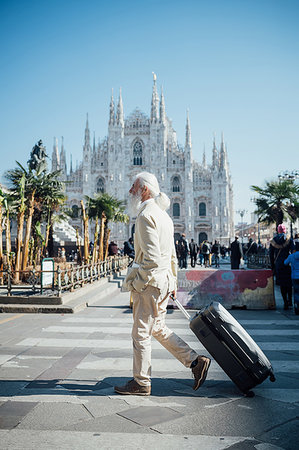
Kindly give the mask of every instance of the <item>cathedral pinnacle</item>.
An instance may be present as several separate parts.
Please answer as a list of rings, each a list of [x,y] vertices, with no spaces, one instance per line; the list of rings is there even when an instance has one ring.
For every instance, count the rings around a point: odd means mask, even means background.
[[[202,161],[202,165],[205,169],[207,167],[206,162],[206,157],[205,146],[204,144],[203,157]]]
[[[157,122],[159,118],[158,116],[159,110],[159,98],[158,96],[156,83],[157,77],[155,73],[153,71],[153,88],[152,92],[151,109],[151,122]]]
[[[115,111],[114,102],[113,91],[113,87],[112,89],[110,105],[110,112],[109,121],[109,125],[114,125],[115,121]]]
[[[89,150],[90,146],[90,133],[88,119],[88,112],[87,115],[85,131],[85,135],[84,146],[85,150]]]
[[[212,167],[214,168],[218,167],[218,152],[216,147],[216,143],[215,132],[214,134],[213,142],[212,159]]]
[[[62,135],[61,139],[61,143],[60,160],[60,168],[66,175],[67,169],[66,158],[66,154],[64,148],[64,138]]]
[[[58,140],[55,136],[54,138],[54,142],[52,156],[52,171],[55,171],[60,169],[60,160],[58,146]]]
[[[117,109],[116,120],[117,124],[123,126],[124,124],[124,114],[123,109],[122,94],[121,89],[120,87],[119,96],[119,100]]]
[[[192,144],[191,143],[191,129],[189,115],[189,110],[187,110],[186,130],[186,136],[185,147],[191,149]]]
[[[161,88],[161,92],[160,109],[160,122],[163,124],[165,124],[166,120],[165,106],[165,102],[163,90],[163,85]]]
[[[95,153],[96,152],[95,137],[95,131],[93,134],[93,152]]]
[[[220,170],[225,170],[227,167],[227,154],[224,142],[223,132],[222,134],[221,144],[220,155],[220,163],[219,161]]]

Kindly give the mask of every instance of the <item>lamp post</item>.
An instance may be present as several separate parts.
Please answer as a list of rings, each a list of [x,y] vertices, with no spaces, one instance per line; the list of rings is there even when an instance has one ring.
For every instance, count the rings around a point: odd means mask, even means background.
[[[236,213],[240,215],[241,219],[241,233],[242,245],[243,243],[243,218],[245,214],[246,212],[247,214],[247,210],[243,209],[241,210],[236,211]]]
[[[258,217],[257,219],[257,223],[258,239],[258,244],[261,244],[260,237],[260,217]],[[251,200],[254,204],[256,201],[256,197],[252,197]]]

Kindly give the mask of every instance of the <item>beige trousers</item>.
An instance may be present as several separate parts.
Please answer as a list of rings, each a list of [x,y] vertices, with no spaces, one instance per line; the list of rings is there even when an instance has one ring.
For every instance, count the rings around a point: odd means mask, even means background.
[[[166,326],[165,321],[167,304],[169,295],[168,286],[161,290],[153,286],[149,286],[141,293],[132,290],[133,304],[133,326],[132,330],[133,350],[133,375],[135,380],[142,386],[149,386],[151,382],[151,336],[153,336],[186,367],[190,368],[191,363],[197,358],[197,353],[193,350],[179,337]],[[165,362],[165,368],[167,368],[167,362]]]

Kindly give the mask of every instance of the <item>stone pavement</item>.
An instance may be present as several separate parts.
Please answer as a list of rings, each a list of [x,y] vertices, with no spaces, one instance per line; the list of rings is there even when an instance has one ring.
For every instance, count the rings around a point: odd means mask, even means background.
[[[100,299],[84,310],[74,315],[0,314],[0,449],[154,449],[234,449],[245,450],[298,449],[299,427],[299,318],[291,311],[284,312],[278,293],[278,311],[232,311],[234,315],[260,345],[273,364],[277,380],[274,384],[267,380],[254,390],[257,396],[245,399],[216,363],[212,361],[206,382],[197,392],[193,391],[190,371],[184,367],[153,339],[153,370],[152,393],[151,397],[123,396],[114,393],[113,386],[131,378],[132,354],[130,333],[132,314],[129,308],[129,293],[120,293]],[[192,346],[200,354],[206,352],[189,329],[186,320],[178,310],[170,310],[167,317],[168,325]]]

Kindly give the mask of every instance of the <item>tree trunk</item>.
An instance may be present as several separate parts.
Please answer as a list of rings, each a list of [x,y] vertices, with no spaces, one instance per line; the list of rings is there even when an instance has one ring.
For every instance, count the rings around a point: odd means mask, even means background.
[[[94,243],[92,259],[92,260],[93,265],[96,261],[97,259],[97,255],[98,237],[98,220],[98,216],[96,216],[95,227],[94,239]]]
[[[78,228],[76,228],[76,232],[77,248],[77,264],[80,265],[82,261],[81,248],[81,246],[79,238],[79,233]]]
[[[9,211],[7,208],[6,216],[6,220],[5,224],[6,228],[6,244],[7,262],[8,266],[10,269],[11,243],[10,224]]]
[[[88,217],[86,214],[86,213],[84,205],[83,200],[81,200],[81,206],[83,218],[84,232],[84,263],[86,264],[88,263],[89,255],[89,243],[88,224]]]
[[[54,247],[53,230],[53,224],[50,225],[48,240],[48,253],[49,257],[53,257],[54,255]]]
[[[25,239],[24,240],[23,250],[22,271],[25,271],[27,266],[28,260],[29,248],[29,244],[31,232],[32,219],[34,211],[34,204],[35,190],[31,193],[31,197],[29,203],[28,215],[26,225]]]
[[[109,237],[110,237],[111,230],[106,227],[104,241],[104,250],[105,248],[104,255],[104,260],[106,260],[108,256]],[[108,227],[108,224],[107,225]]]
[[[2,205],[0,202],[0,284],[3,284],[3,246],[3,240],[2,242],[3,236],[2,218]]]
[[[22,258],[22,254],[23,234],[24,220],[25,210],[21,210],[18,214],[17,221],[17,240],[16,257],[15,270],[15,274],[14,276],[15,282],[18,282],[20,278],[20,273]]]
[[[104,212],[102,212],[100,229],[99,248],[98,262],[99,261],[103,261],[104,253],[103,248],[104,250],[104,233],[106,218],[106,216]]]

